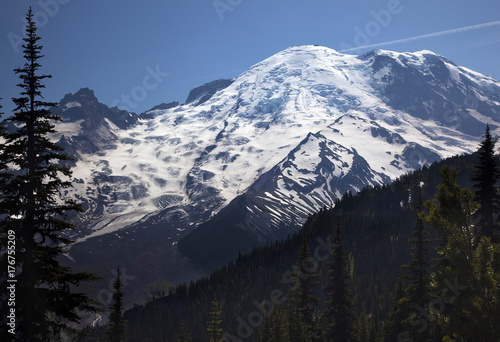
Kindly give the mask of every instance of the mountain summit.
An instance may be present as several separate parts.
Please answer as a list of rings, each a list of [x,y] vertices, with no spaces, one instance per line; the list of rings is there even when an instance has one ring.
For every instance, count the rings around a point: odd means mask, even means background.
[[[186,105],[156,111],[146,119],[90,101],[90,90],[83,90],[72,96],[67,95],[58,110],[68,122],[80,122],[73,135],[62,126],[68,144],[76,143],[81,135],[91,136],[105,133],[105,141],[92,142],[99,148],[85,150],[74,148],[78,156],[75,171],[75,192],[85,204],[87,210],[80,218],[79,244],[71,252],[92,250],[95,260],[114,254],[126,254],[126,246],[134,245],[140,255],[148,255],[157,265],[159,255],[175,249],[182,237],[181,250],[192,260],[198,252],[209,257],[217,250],[231,251],[213,258],[223,262],[233,254],[286,235],[300,227],[309,214],[325,206],[330,206],[347,191],[356,192],[366,186],[381,185],[400,175],[445,157],[475,151],[487,122],[496,134],[500,133],[500,82],[463,67],[429,51],[402,53],[377,50],[358,56],[342,54],[328,48],[316,46],[299,46],[286,49],[253,66],[231,81],[216,82],[197,89]],[[98,118],[96,125],[84,126],[89,117]],[[114,249],[104,248],[103,241]],[[203,254],[197,247],[204,245]]]

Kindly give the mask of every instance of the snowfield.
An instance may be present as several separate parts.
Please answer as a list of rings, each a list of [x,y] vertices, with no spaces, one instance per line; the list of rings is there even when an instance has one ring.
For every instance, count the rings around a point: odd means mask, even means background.
[[[197,218],[184,218],[188,230],[216,214],[238,196],[249,192],[258,195],[273,218],[269,229],[274,229],[287,220],[299,223],[310,213],[325,205],[330,206],[346,191],[358,191],[364,186],[386,183],[402,174],[445,157],[475,151],[488,122],[494,134],[500,134],[500,85],[497,81],[462,67],[429,51],[402,53],[378,50],[359,56],[342,54],[328,48],[316,46],[290,47],[251,67],[200,105],[192,103],[164,110],[156,110],[122,129],[109,116],[91,128],[100,138],[91,153],[76,143],[81,135],[90,133],[82,128],[84,119],[71,121],[71,111],[82,110],[90,105],[76,96],[69,96],[60,106],[67,121],[57,125],[57,140],[64,136],[74,148],[78,159],[74,171],[75,187],[70,195],[77,195],[86,202],[87,211],[80,219],[81,230],[78,241],[120,230],[132,224],[169,211],[192,206],[201,213]],[[260,208],[248,207],[249,212],[257,214]]]

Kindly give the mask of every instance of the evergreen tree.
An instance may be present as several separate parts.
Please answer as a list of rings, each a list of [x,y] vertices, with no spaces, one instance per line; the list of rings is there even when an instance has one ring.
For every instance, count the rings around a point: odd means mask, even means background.
[[[302,315],[304,322],[309,330],[312,330],[314,326],[314,319],[315,307],[318,302],[318,298],[315,294],[315,287],[318,283],[317,278],[318,278],[317,269],[317,262],[311,262],[311,256],[305,235],[299,253],[299,264],[296,266],[302,268],[303,276],[299,276],[298,301],[298,305]]]
[[[369,341],[370,337],[370,325],[368,316],[364,310],[359,314],[358,321],[357,323],[359,336],[358,337],[358,341]]]
[[[24,67],[15,69],[20,78],[21,97],[13,99],[16,106],[13,116],[6,119],[18,128],[13,132],[2,132],[1,136],[4,140],[4,145],[0,155],[1,164],[10,167],[0,171],[0,229],[3,234],[15,235],[15,243],[16,315],[18,319],[15,338],[24,341],[46,341],[53,335],[55,339],[65,327],[65,323],[80,321],[76,310],[95,311],[94,303],[84,294],[72,292],[72,288],[82,282],[96,279],[93,275],[86,273],[72,273],[70,269],[59,264],[58,258],[72,241],[60,234],[74,227],[62,218],[68,211],[81,210],[74,201],[62,198],[62,190],[72,186],[70,181],[71,173],[69,168],[60,164],[70,158],[62,153],[62,149],[48,139],[48,134],[55,132],[51,121],[61,119],[51,114],[48,108],[57,104],[43,101],[41,90],[45,87],[40,81],[51,76],[38,74],[42,46],[38,45],[39,38],[31,9],[26,16],[27,25],[23,48],[25,62]],[[8,334],[9,341],[14,336]]]
[[[267,342],[287,342],[289,337],[289,330],[287,324],[287,320],[285,314],[279,305],[275,304],[273,313],[270,318],[271,318],[271,326],[269,334],[269,338],[265,340],[261,339],[262,342],[266,341]]]
[[[385,341],[428,341],[430,338],[430,329],[426,321],[424,325],[421,320],[426,320],[429,315],[427,305],[433,298],[431,289],[430,270],[430,250],[426,245],[432,241],[426,238],[428,234],[426,230],[423,215],[423,192],[422,187],[419,187],[417,201],[415,226],[412,233],[413,238],[408,241],[412,245],[409,264],[402,266],[402,270],[408,270],[406,275],[400,274],[397,283],[395,296],[388,320],[385,325]]]
[[[192,337],[190,331],[186,326],[184,322],[185,321],[181,321],[179,334],[178,335],[176,339],[176,342],[192,342]]]
[[[412,244],[411,251],[411,260],[407,267],[409,275],[409,285],[408,290],[410,303],[420,305],[431,299],[430,292],[430,279],[429,275],[430,271],[430,250],[427,246],[432,240],[425,238],[428,236],[428,232],[425,228],[423,217],[423,199],[422,188],[419,187],[415,228],[412,234],[414,238],[409,240],[410,244]]]
[[[473,255],[474,245],[477,241],[474,215],[480,206],[474,199],[474,194],[468,189],[462,187],[457,184],[458,172],[446,166],[441,169],[443,179],[442,183],[438,186],[434,201],[426,201],[425,206],[428,213],[423,216],[426,221],[431,224],[431,227],[439,233],[442,239],[442,243],[439,249],[442,255],[447,251],[446,257],[463,258],[467,260],[473,260]],[[449,250],[445,249],[443,243],[451,245]]]
[[[289,291],[287,298],[286,314],[288,322],[290,341],[299,341],[304,342],[313,339],[315,324],[314,319],[315,307],[318,302],[318,298],[315,294],[314,288],[317,283],[317,262],[311,262],[309,249],[305,235],[299,251],[299,258],[298,262],[293,268],[291,276],[293,280],[292,285]]]
[[[372,315],[367,314],[364,309],[361,314],[358,316],[358,320],[357,324],[358,328],[358,335],[357,340],[361,342],[375,342],[380,340],[378,328],[376,321]]]
[[[123,291],[121,277],[121,273],[119,267],[117,269],[117,275],[113,286],[114,290],[112,296],[112,302],[110,308],[111,311],[109,316],[109,320],[107,333],[108,341],[111,342],[121,342],[125,340],[126,330],[126,321],[124,320],[123,313],[124,309],[123,302]]]
[[[271,321],[273,317],[274,313],[274,309],[273,312],[270,316],[265,316],[264,319],[262,326],[259,328],[258,333],[258,341],[261,342],[268,342],[271,340],[271,336],[272,330],[273,329]]]
[[[432,241],[426,238],[428,233],[425,227],[423,216],[423,192],[421,187],[419,187],[415,228],[412,234],[414,238],[409,240],[411,246],[411,259],[409,264],[404,267],[408,269],[408,286],[405,291],[409,308],[408,316],[410,333],[413,341],[427,341],[430,337],[430,330],[428,326],[420,326],[414,323],[426,318],[422,316],[421,310],[433,299],[431,287],[430,272],[430,251],[427,245]]]
[[[290,342],[310,342],[312,337],[311,338],[311,333],[309,328],[306,324],[299,306],[298,305],[298,297],[289,297],[286,302],[285,309],[284,318],[285,316],[285,322],[284,326],[286,330],[284,337],[286,337],[285,341]]]
[[[387,320],[384,325],[384,341],[390,342],[395,341],[403,341],[410,338],[410,334],[408,330],[408,313],[409,307],[407,294],[405,290],[406,286],[402,275],[400,274],[397,281],[393,303]]]
[[[209,335],[209,342],[221,342],[225,341],[225,338],[221,337],[223,329],[222,328],[222,321],[220,317],[221,316],[220,303],[213,299],[212,304],[212,311],[210,312],[211,320],[207,324],[207,331]]]
[[[258,332],[258,342],[288,342],[289,338],[289,333],[286,314],[282,311],[282,307],[276,303],[274,303],[272,314],[264,318],[264,321]]]
[[[325,337],[327,341],[344,341],[346,342],[355,341],[356,337],[355,325],[356,319],[353,307],[353,301],[350,289],[351,278],[348,264],[344,249],[343,241],[341,237],[340,227],[338,227],[333,242],[333,259],[329,264],[329,282],[326,289],[329,299],[327,303],[326,311],[325,315],[327,320],[326,324]]]
[[[468,189],[463,188],[456,184],[457,176],[457,171],[444,166],[442,170],[443,182],[439,186],[434,201],[428,201],[424,204],[429,212],[424,217],[441,236],[442,242],[437,249],[440,260],[436,265],[434,270],[433,281],[435,288],[442,295],[441,301],[435,301],[431,318],[436,319],[439,324],[439,330],[443,332],[443,337],[448,339],[452,338],[467,341],[495,341],[500,340],[500,330],[497,323],[500,306],[500,272],[494,259],[494,251],[499,251],[499,245],[491,242],[490,238],[483,236],[479,237],[476,233],[474,215],[479,205],[474,199],[474,193]]]
[[[474,183],[475,195],[475,200],[481,205],[475,214],[479,218],[478,225],[481,234],[496,240],[499,238],[495,236],[495,230],[496,222],[500,214],[500,194],[496,187],[497,182],[500,178],[500,171],[498,159],[494,154],[494,149],[496,140],[491,137],[489,125],[486,125],[486,132],[478,150],[479,160],[475,167],[475,171],[472,177]]]

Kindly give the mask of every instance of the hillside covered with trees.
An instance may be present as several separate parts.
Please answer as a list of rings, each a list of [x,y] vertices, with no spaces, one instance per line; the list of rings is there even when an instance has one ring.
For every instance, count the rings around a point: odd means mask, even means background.
[[[488,131],[478,153],[454,157],[400,178],[390,185],[362,191],[355,195],[347,194],[332,208],[326,208],[311,216],[298,234],[245,255],[203,279],[176,287],[170,293],[143,306],[127,311],[128,335],[132,340],[146,336],[152,340],[175,340],[181,326],[187,326],[193,341],[209,340],[206,328],[213,300],[220,302],[221,334],[228,341],[330,341],[330,336],[344,336],[341,341],[416,341],[456,340],[461,341],[496,341],[499,335],[495,322],[499,317],[499,260],[498,227],[488,231],[480,222],[489,214],[497,221],[498,206],[493,211],[476,213],[482,200],[489,204],[490,197],[481,198],[482,180],[492,177],[498,179],[498,169],[485,166],[493,160],[498,167],[498,158],[492,154],[492,139]]]

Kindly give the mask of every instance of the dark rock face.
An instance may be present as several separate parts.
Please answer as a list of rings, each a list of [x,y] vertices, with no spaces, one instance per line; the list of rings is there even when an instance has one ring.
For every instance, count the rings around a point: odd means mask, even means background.
[[[150,113],[157,110],[165,110],[177,107],[178,105],[179,107],[179,102],[175,101],[173,102],[167,103],[163,103],[152,108],[141,114],[140,113],[140,118],[143,119],[151,119],[155,117],[153,113]]]
[[[72,157],[78,159],[78,153],[89,154],[95,153],[104,148],[112,148],[116,139],[113,128],[127,129],[137,124],[139,118],[136,114],[114,108],[110,108],[99,102],[95,96],[93,91],[87,88],[83,88],[74,94],[66,94],[57,108],[52,108],[51,112],[61,117],[64,123],[78,123],[81,129],[79,133],[65,138],[64,144],[70,152]]]
[[[53,113],[62,117],[64,121],[73,122],[80,120],[84,120],[83,126],[87,129],[93,129],[104,121],[104,119],[107,119],[119,128],[122,129],[126,129],[138,123],[138,117],[136,114],[116,108],[110,108],[98,101],[94,94],[93,90],[87,88],[83,88],[74,94],[66,94],[57,108],[52,110]]]
[[[233,80],[224,79],[220,79],[215,81],[210,82],[198,87],[191,90],[186,100],[185,104],[190,104],[192,103],[196,105],[200,105],[208,100],[218,91],[226,88],[233,83]]]
[[[435,120],[446,126],[456,129],[463,133],[476,136],[481,135],[484,130],[484,124],[471,115],[470,110],[477,110],[484,116],[495,118],[500,114],[500,87],[493,92],[491,81],[486,84],[477,83],[475,78],[469,76],[472,72],[464,68],[458,67],[460,74],[453,71],[450,67],[458,68],[456,64],[445,58],[430,52],[423,54],[424,61],[418,60],[410,55],[397,58],[378,50],[374,50],[359,57],[371,62],[373,73],[379,75],[377,86],[385,103],[395,109],[407,112],[419,118],[427,120]]]

